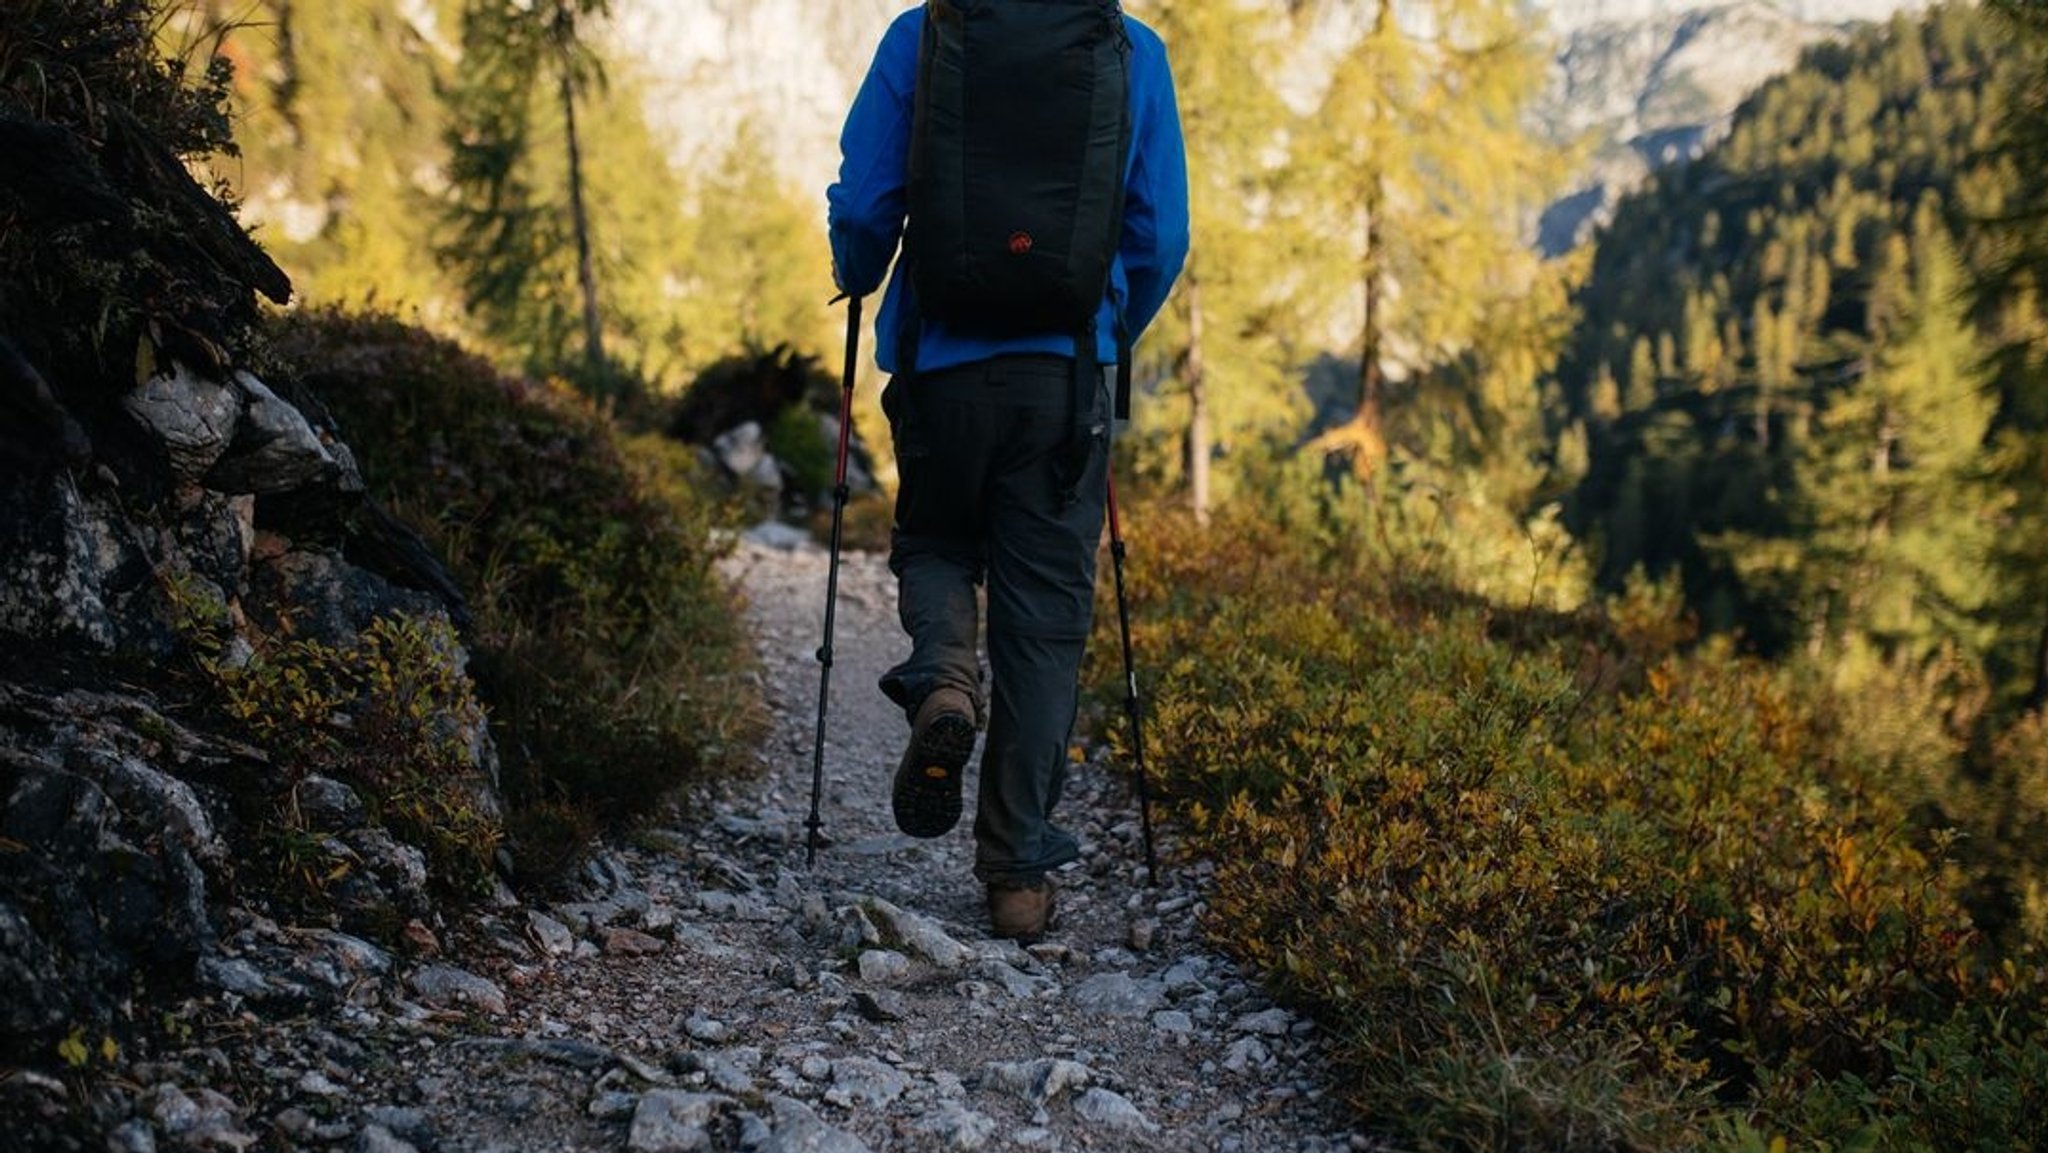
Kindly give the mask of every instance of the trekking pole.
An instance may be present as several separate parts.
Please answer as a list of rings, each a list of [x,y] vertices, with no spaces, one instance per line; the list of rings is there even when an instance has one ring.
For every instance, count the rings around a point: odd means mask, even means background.
[[[821,666],[810,807],[806,823],[806,868],[814,867],[817,849],[825,843],[821,833],[820,807],[830,678],[833,661],[833,637],[844,511],[850,495],[847,480],[849,445],[862,300],[858,295],[849,298],[833,495],[834,500],[822,642],[815,656]]]
[[[1129,609],[1125,589],[1125,569],[1126,549],[1121,531],[1114,479],[1111,473],[1107,483],[1107,509],[1126,686],[1125,708],[1130,722],[1145,860],[1149,885],[1156,887],[1158,883],[1151,816],[1151,807],[1145,765],[1140,703],[1134,665]]]

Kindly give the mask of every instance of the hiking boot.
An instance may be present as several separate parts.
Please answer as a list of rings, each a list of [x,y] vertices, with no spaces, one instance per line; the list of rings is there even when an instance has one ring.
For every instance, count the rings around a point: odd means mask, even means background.
[[[892,791],[892,808],[898,828],[912,836],[929,839],[942,836],[956,826],[962,811],[961,777],[975,741],[974,705],[969,695],[957,688],[943,687],[933,690],[920,705],[913,721],[911,738],[896,771]]]
[[[1054,887],[1048,878],[1035,885],[989,884],[987,892],[988,909],[993,935],[999,938],[1012,938],[1026,944],[1036,942],[1050,928],[1055,906]]]

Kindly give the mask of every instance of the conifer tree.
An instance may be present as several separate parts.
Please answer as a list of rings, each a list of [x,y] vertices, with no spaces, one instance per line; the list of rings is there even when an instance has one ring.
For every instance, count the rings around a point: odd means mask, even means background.
[[[1367,27],[1337,62],[1330,85],[1306,130],[1301,162],[1320,175],[1326,246],[1343,260],[1357,292],[1359,365],[1355,416],[1324,435],[1319,447],[1348,456],[1359,474],[1370,475],[1388,452],[1387,388],[1397,372],[1418,381],[1465,358],[1477,362],[1447,375],[1462,393],[1461,406],[1420,405],[1419,421],[1466,415],[1468,435],[1483,443],[1533,420],[1534,380],[1522,372],[1548,367],[1543,351],[1564,301],[1552,291],[1563,270],[1545,267],[1526,240],[1536,210],[1561,183],[1566,157],[1532,133],[1526,110],[1544,83],[1548,58],[1527,8],[1510,0],[1439,0],[1411,5],[1385,0],[1353,0]]]
[[[772,137],[752,120],[745,120],[725,148],[695,165],[698,175],[685,194],[693,210],[681,227],[682,265],[675,304],[682,369],[690,377],[720,358],[742,349],[771,349],[782,345],[809,351],[831,347],[833,323],[826,293],[818,289],[818,269],[830,267],[830,252],[814,223],[815,207],[789,189],[777,169]]]
[[[1989,639],[1982,612],[1996,597],[1989,564],[1997,533],[1998,491],[1987,481],[1984,448],[1997,405],[1972,328],[1954,246],[1930,202],[1916,216],[1913,232],[1888,238],[1870,314],[1872,357],[1868,371],[1845,383],[1823,402],[1811,440],[1794,468],[1795,496],[1789,535],[1766,540],[1734,534],[1718,543],[1747,582],[1770,588],[1775,598],[1795,606],[1804,643],[1816,655],[1844,645],[1864,645],[1887,657],[1919,661],[1941,650],[1981,652]]]
[[[2029,682],[2023,703],[2030,710],[2048,709],[2048,321],[2043,320],[2042,298],[2048,295],[2048,0],[1991,0],[1991,6],[2007,23],[2031,67],[2021,68],[2001,130],[1999,149],[2007,158],[2016,183],[2010,200],[1988,228],[1998,254],[1978,290],[1981,305],[2000,310],[2006,339],[1998,355],[2013,383],[2007,397],[1998,461],[1999,474],[2016,492],[2014,530],[2001,541],[2000,566],[2011,581],[2014,631],[2032,642],[2016,644],[2019,675]]]
[[[1215,496],[1211,463],[1218,454],[1246,454],[1260,438],[1288,436],[1306,417],[1304,396],[1293,380],[1290,341],[1301,329],[1300,254],[1312,247],[1291,201],[1285,149],[1293,115],[1276,90],[1287,23],[1245,0],[1156,0],[1140,9],[1170,46],[1189,162],[1192,248],[1176,290],[1146,343],[1166,364],[1171,384],[1166,403],[1139,408],[1140,427],[1164,429],[1177,443],[1176,458],[1189,505],[1199,520],[1206,518]]]
[[[2048,476],[2026,459],[2028,395],[2041,395],[2027,361],[2048,321],[2035,280],[1953,301],[1930,286],[1945,277],[1959,289],[1987,275],[1997,251],[1977,222],[2012,215],[2023,202],[2021,172],[2048,170],[1997,155],[1991,133],[2010,88],[2040,83],[2041,63],[2014,50],[2013,37],[1972,6],[1944,5],[1812,50],[1799,68],[1752,96],[1721,145],[1624,201],[1599,244],[1594,272],[1579,300],[1586,317],[1560,370],[1562,432],[1583,421],[1588,469],[1570,510],[1576,530],[1601,543],[1601,581],[1617,588],[1633,570],[1682,575],[1689,601],[1710,628],[1736,630],[1763,652],[1854,644],[1911,659],[1946,644],[2006,684],[2038,654],[2048,590],[2048,555],[2034,512]],[[1707,318],[1719,320],[1719,372],[1704,374],[1696,349],[1713,345]],[[1610,415],[1612,382],[1622,385],[1621,411]],[[1926,440],[1937,416],[1952,435]]]
[[[460,270],[467,302],[494,336],[527,350],[532,358],[553,368],[567,364],[574,331],[580,328],[584,369],[594,381],[604,375],[606,363],[578,104],[603,84],[603,70],[586,34],[607,12],[610,0],[469,0],[463,8],[463,67],[450,95],[452,122],[449,133],[453,236],[442,255]],[[558,200],[534,180],[534,154],[548,126],[557,126],[565,170]],[[564,249],[574,251],[575,304],[549,294],[544,271]],[[553,121],[537,96],[537,90],[549,93]]]
[[[389,0],[207,0],[193,11],[199,23],[166,30],[180,38],[173,52],[197,36],[220,36],[222,52],[235,62],[234,99],[238,156],[211,161],[211,172],[237,191],[243,215],[269,253],[289,271],[300,299],[311,302],[366,302],[419,307],[436,319],[454,313],[456,290],[433,260],[421,256],[432,249],[431,202],[444,159],[442,140],[445,112],[435,87],[457,48],[442,32],[456,26],[459,0],[425,0],[402,9]]]

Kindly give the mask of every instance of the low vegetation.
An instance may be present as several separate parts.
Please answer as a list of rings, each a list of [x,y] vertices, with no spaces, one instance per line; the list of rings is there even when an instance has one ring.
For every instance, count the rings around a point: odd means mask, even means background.
[[[759,724],[743,639],[727,590],[713,569],[716,509],[693,456],[662,438],[626,438],[603,412],[564,384],[506,375],[452,343],[381,316],[313,313],[288,321],[276,336],[276,354],[332,408],[376,496],[426,535],[471,598],[473,668],[501,756],[513,852],[522,867],[544,873],[568,859],[587,835],[603,823],[630,819],[693,774],[735,768]]]
[[[2048,1131],[2048,1013],[2035,938],[2014,933],[1994,942],[1974,925],[1954,835],[1916,821],[1895,777],[1833,721],[1846,704],[1788,672],[1733,655],[1721,644],[1692,645],[1669,597],[1641,590],[1597,613],[1498,608],[1391,563],[1360,534],[1320,546],[1272,521],[1233,517],[1207,531],[1160,512],[1144,518],[1131,572],[1142,674],[1151,682],[1151,761],[1197,852],[1221,865],[1207,925],[1216,939],[1321,1019],[1343,1064],[1345,1092],[1367,1121],[1404,1148],[1436,1150],[1758,1148],[2013,1149]],[[2009,773],[2029,770],[2033,751],[2011,754]]]

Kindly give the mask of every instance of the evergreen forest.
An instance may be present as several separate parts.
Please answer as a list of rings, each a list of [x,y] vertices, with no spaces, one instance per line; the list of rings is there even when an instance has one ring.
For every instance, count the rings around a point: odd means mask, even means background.
[[[1823,40],[1745,101],[1713,144],[1652,174],[1579,249],[1545,256],[1533,233],[1586,157],[1532,120],[1556,46],[1522,0],[1129,0],[1169,46],[1188,147],[1193,248],[1175,292],[1137,350],[1138,397],[1115,464],[1130,507],[1131,603],[1151,747],[1130,749],[1107,589],[1084,685],[1092,739],[1152,766],[1161,810],[1216,873],[1205,931],[1323,1029],[1359,1130],[1408,1150],[2011,1150],[2048,1147],[2048,1],[1951,0]],[[645,65],[612,37],[612,0],[159,0],[131,4],[178,83],[210,94],[179,150],[293,281],[296,302],[264,312],[259,345],[282,364],[344,363],[303,377],[366,442],[366,475],[469,587],[481,627],[477,676],[506,750],[507,834],[531,860],[564,860],[683,773],[719,774],[753,730],[730,690],[650,691],[736,660],[730,622],[699,605],[712,539],[760,516],[672,436],[735,371],[791,369],[796,403],[831,409],[840,341],[820,189],[791,186],[768,127],[745,122],[719,154],[678,159],[647,109]],[[884,547],[890,474],[875,373],[864,367],[856,416],[880,490],[851,513],[850,542]],[[802,420],[770,424],[770,446],[823,490],[824,440]],[[0,94],[31,90],[0,31]],[[513,393],[539,398],[505,426],[481,415]],[[78,2],[29,0],[0,26]],[[817,502],[781,510],[818,529]]]

